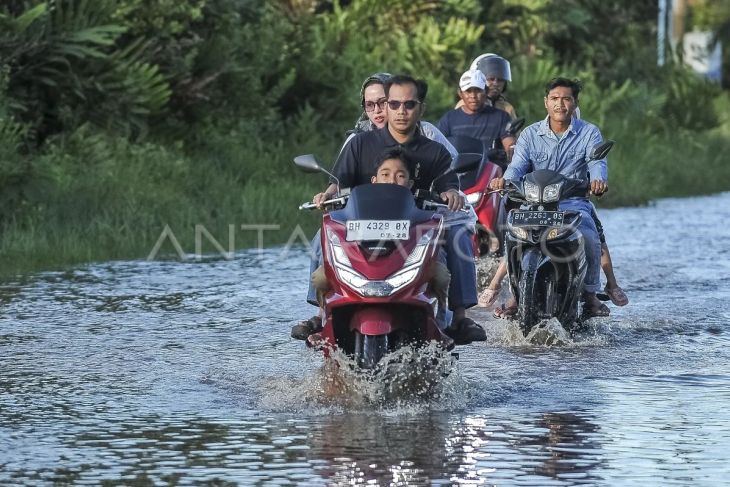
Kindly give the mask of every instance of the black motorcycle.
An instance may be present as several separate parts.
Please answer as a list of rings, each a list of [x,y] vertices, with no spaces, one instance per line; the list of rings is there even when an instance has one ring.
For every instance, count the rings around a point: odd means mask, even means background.
[[[578,317],[578,308],[587,268],[584,240],[578,229],[582,216],[578,211],[559,211],[559,201],[572,197],[583,197],[589,195],[590,183],[584,180],[568,178],[553,170],[536,170],[520,180],[506,180],[505,191],[510,199],[521,203],[519,210],[511,210],[508,215],[505,242],[505,252],[507,257],[510,287],[518,303],[518,318],[522,332],[527,336],[535,325],[544,319],[557,318],[566,330],[573,331]],[[615,142],[609,140],[595,147],[589,160],[604,159]]]

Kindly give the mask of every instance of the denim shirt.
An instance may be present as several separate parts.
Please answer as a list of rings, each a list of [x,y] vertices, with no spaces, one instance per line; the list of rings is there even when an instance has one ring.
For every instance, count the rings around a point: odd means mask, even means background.
[[[590,172],[590,181],[598,180],[607,181],[608,175],[607,160],[603,159],[587,162],[590,155],[595,145],[602,143],[603,139],[599,130],[595,125],[580,119],[573,119],[571,125],[559,139],[551,130],[547,118],[533,124],[523,130],[516,144],[512,160],[504,174],[505,179],[518,179],[532,171],[542,169],[548,169],[560,172],[564,176],[572,178],[587,179]]]

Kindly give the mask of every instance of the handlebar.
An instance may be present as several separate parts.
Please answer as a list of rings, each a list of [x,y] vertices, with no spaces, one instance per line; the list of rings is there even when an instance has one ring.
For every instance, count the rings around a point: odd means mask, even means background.
[[[423,209],[436,209],[443,208],[448,209],[448,205],[443,203],[439,203],[434,201],[423,201]],[[469,213],[472,207],[467,202],[464,207],[457,212]]]
[[[346,197],[341,196],[336,198],[335,198],[322,202],[321,207],[325,207],[330,206],[335,204],[339,204],[344,205],[346,202]],[[312,210],[319,209],[319,206],[312,202],[306,202],[299,205],[299,210]]]

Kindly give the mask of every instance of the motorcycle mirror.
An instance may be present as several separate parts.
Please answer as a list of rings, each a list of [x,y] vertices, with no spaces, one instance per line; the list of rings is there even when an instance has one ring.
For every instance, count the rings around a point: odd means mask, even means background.
[[[294,157],[294,164],[300,169],[305,172],[312,173],[316,173],[321,172],[331,177],[335,181],[339,195],[340,189],[340,181],[332,173],[323,168],[314,154],[307,154]]]
[[[591,153],[590,158],[592,160],[599,160],[605,158],[612,148],[615,142],[615,141],[608,139],[600,144],[596,145]]]
[[[508,123],[506,130],[510,135],[514,135],[518,132],[524,127],[526,119],[524,117],[520,117]]]
[[[314,173],[323,171],[316,157],[310,153],[306,155],[302,155],[294,157],[294,164],[304,172]]]

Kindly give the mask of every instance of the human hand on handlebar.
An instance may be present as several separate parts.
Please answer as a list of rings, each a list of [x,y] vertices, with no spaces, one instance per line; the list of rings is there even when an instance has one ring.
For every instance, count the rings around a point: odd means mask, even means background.
[[[606,181],[599,180],[591,181],[591,193],[595,195],[600,196],[608,191],[608,186]]]
[[[500,190],[504,189],[505,183],[505,179],[503,178],[495,178],[490,181],[489,186],[491,189],[496,190]]]
[[[317,194],[313,197],[312,201],[319,209],[323,209],[323,203],[337,195],[338,190],[337,185],[331,184],[325,191]]]
[[[464,207],[465,201],[464,197],[457,191],[452,189],[445,192],[440,193],[440,197],[445,201],[450,211],[459,211]]]
[[[329,193],[325,191],[317,194],[313,197],[312,201],[318,208],[322,208],[324,202],[329,199],[334,195]]]

